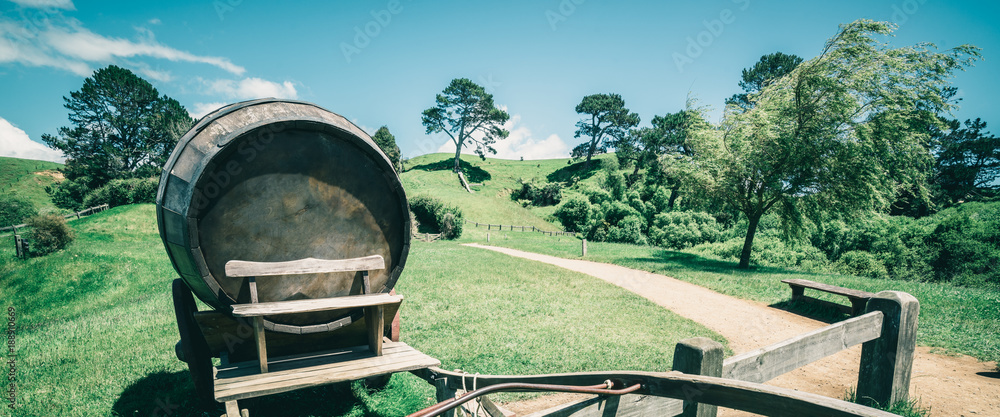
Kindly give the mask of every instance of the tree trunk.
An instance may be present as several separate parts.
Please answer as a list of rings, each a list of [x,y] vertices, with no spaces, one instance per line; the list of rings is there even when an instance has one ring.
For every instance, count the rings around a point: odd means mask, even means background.
[[[741,269],[749,269],[750,258],[753,241],[762,213],[756,213],[748,216],[748,229],[740,258],[739,267]]]
[[[461,148],[461,144],[459,144],[456,148],[456,152],[454,161],[454,165],[453,172],[458,173],[460,170],[460,162]]]
[[[596,142],[596,138],[591,141],[586,160],[584,168],[585,171],[589,169],[590,167],[591,160],[594,154],[596,147],[597,143]]]
[[[679,192],[680,184],[677,184],[672,187],[671,188],[671,193],[668,202],[668,208],[669,210],[673,210],[675,203],[676,200],[679,195]]]

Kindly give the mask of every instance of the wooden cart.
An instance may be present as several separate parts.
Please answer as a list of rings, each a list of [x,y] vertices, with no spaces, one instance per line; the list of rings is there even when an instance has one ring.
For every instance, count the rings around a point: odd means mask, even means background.
[[[179,358],[188,364],[197,393],[204,399],[225,403],[227,416],[240,416],[238,400],[325,384],[362,379],[383,384],[392,373],[436,367],[440,362],[399,341],[399,308],[403,299],[392,290],[402,271],[409,248],[410,220],[405,194],[392,165],[367,134],[342,117],[308,103],[267,99],[234,104],[207,115],[179,141],[164,169],[157,198],[157,215],[161,238],[179,276],[172,289],[180,340],[175,349]],[[195,296],[210,307],[199,312]],[[213,358],[219,358],[220,366],[213,366]]]

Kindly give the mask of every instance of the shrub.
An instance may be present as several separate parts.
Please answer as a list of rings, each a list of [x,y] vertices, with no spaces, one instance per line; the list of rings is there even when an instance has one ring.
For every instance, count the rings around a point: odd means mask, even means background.
[[[882,279],[889,276],[888,272],[883,262],[878,259],[872,253],[863,251],[850,251],[843,254],[835,265],[838,271],[847,274],[865,277]]]
[[[546,183],[539,185],[529,182],[522,182],[520,190],[515,190],[511,195],[513,200],[526,200],[536,206],[548,206],[560,203],[562,196],[562,186],[558,183]]]
[[[682,249],[705,243],[712,243],[720,240],[722,236],[722,229],[718,222],[711,215],[701,212],[681,211],[679,212],[669,212],[657,214],[654,218],[649,234],[650,240],[654,245],[674,249]]]
[[[74,234],[63,217],[56,214],[47,214],[31,217],[28,221],[28,225],[31,229],[26,236],[25,240],[28,242],[28,255],[33,257],[46,255],[62,249],[71,243],[74,238]]]
[[[577,198],[575,198],[568,201],[561,206],[554,212],[554,216],[558,219],[563,226],[565,230],[572,232],[586,232],[590,221],[590,205],[587,201]]]
[[[158,178],[135,178],[133,179],[124,179],[112,180],[107,184],[88,193],[83,200],[83,207],[92,207],[104,204],[108,204],[111,207],[130,204],[150,203],[154,203],[157,194]]]
[[[463,230],[463,216],[461,211],[458,207],[446,206],[439,200],[435,198],[427,196],[416,196],[409,200],[410,207],[417,221],[423,224],[429,225],[437,229],[447,239],[456,239],[460,237]]]
[[[0,226],[9,226],[22,224],[25,220],[38,214],[36,207],[31,202],[12,195],[4,195],[0,197]]]
[[[927,239],[927,244],[932,250],[933,256],[930,262],[934,269],[934,279],[942,281],[951,281],[957,284],[971,286],[1000,286],[1000,203],[965,203],[960,206],[943,211],[936,216],[941,219]]]
[[[54,205],[59,208],[77,211],[83,208],[83,201],[90,189],[86,182],[90,181],[86,178],[79,178],[74,180],[66,180],[56,184],[46,186],[45,190],[51,196]]]
[[[627,243],[641,245],[646,245],[648,241],[642,230],[645,225],[645,221],[638,216],[634,215],[629,215],[616,224],[608,227],[607,232],[606,241],[610,242]]]

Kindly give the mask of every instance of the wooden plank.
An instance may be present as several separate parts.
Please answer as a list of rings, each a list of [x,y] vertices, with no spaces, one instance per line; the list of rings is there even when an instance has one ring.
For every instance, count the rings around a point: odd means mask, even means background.
[[[250,304],[238,304],[232,306],[234,317],[248,317],[300,313],[368,307],[402,303],[402,297],[390,295],[385,293],[369,294],[318,299],[310,299]]]
[[[757,350],[734,356],[724,361],[722,377],[757,383],[762,383],[781,375],[855,345],[878,338],[882,329],[883,313],[873,312],[861,316],[852,318]]]
[[[552,408],[527,415],[526,417],[671,417],[679,415],[683,412],[684,406],[682,400],[643,395],[630,394],[621,396],[597,396],[560,405]]]
[[[803,279],[787,279],[780,282],[788,284],[791,286],[797,286],[814,289],[826,292],[850,297],[863,298],[870,298],[874,296],[874,293],[846,288],[812,281]]]
[[[255,340],[255,346],[257,351],[259,367],[261,373],[268,373],[268,367],[267,352],[263,324],[263,317],[254,317],[253,323]]]
[[[272,394],[325,384],[355,380],[378,375],[422,369],[441,365],[439,361],[416,350],[400,342],[387,342],[385,355],[376,357],[368,353],[359,359],[353,359],[359,351],[367,351],[367,346],[358,347],[346,355],[328,355],[324,357],[306,357],[300,360],[279,359],[278,361],[272,360],[272,372],[265,374],[241,375],[247,369],[246,362],[241,367],[218,371],[215,387],[215,399],[220,402]],[[234,377],[226,377],[230,375],[239,375]]]
[[[225,266],[226,275],[230,277],[271,276],[341,272],[349,272],[385,269],[385,261],[379,254],[366,257],[340,260],[327,260],[312,258],[283,262],[257,262],[234,260],[227,262]]]
[[[272,373],[297,370],[303,368],[307,368],[327,366],[345,366],[344,364],[351,361],[373,357],[366,344],[342,349],[334,349],[318,352],[271,358],[269,362]],[[220,379],[226,379],[231,381],[256,379],[255,360],[246,360],[248,361],[233,362],[216,367],[216,377]],[[393,343],[384,343],[384,355],[403,356],[413,353],[422,354],[404,343],[395,342]]]

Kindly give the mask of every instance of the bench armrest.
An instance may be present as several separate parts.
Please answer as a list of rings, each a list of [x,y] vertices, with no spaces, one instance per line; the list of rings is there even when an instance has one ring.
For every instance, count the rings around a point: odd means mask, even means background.
[[[312,299],[232,305],[233,315],[237,317],[254,317],[261,316],[315,312],[342,309],[347,309],[395,304],[399,304],[404,300],[402,296],[383,293],[369,294],[317,299]]]

